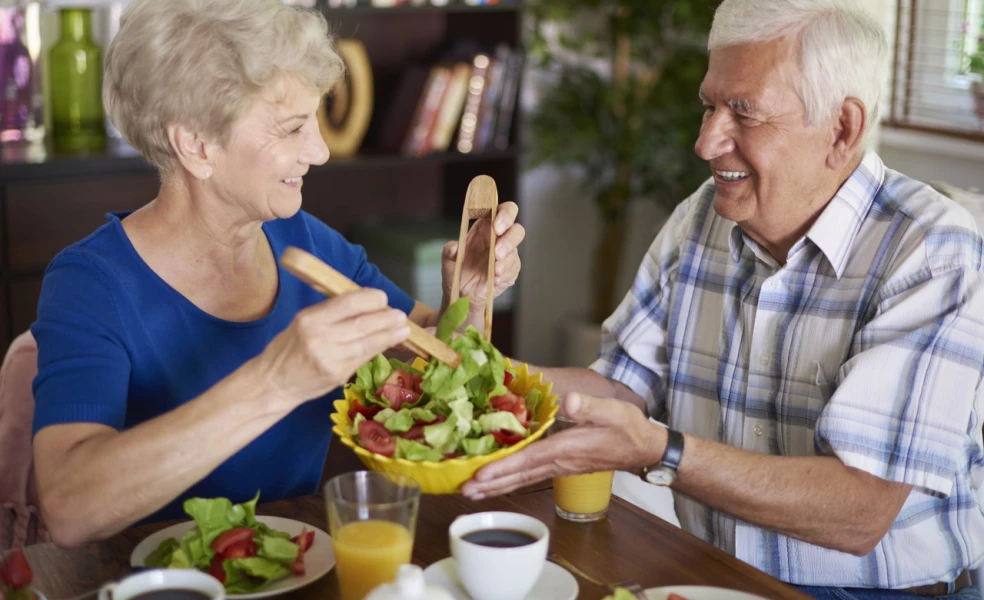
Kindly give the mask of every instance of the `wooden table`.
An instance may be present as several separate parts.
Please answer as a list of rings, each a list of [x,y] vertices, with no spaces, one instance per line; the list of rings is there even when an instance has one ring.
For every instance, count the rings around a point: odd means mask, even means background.
[[[575,524],[555,517],[552,489],[543,486],[506,497],[472,502],[460,496],[423,496],[421,503],[413,556],[414,562],[424,567],[450,555],[446,531],[455,517],[472,512],[502,510],[530,514],[544,521],[551,531],[550,549],[571,562],[589,575],[603,581],[633,580],[647,587],[689,584],[708,585],[743,590],[773,599],[806,600],[807,596],[664,521],[617,498],[613,498],[608,518],[592,524]],[[107,540],[68,550],[45,544],[28,547],[25,554],[34,569],[36,586],[52,600],[71,598],[125,574],[129,568],[129,556],[135,545],[150,533],[170,524],[164,523],[128,529]],[[261,505],[257,513],[292,518],[327,530],[324,502],[320,497],[311,496]],[[328,600],[338,598],[338,584],[334,569],[316,583],[284,595],[295,600]],[[578,577],[581,599],[598,599],[606,596],[606,591]]]

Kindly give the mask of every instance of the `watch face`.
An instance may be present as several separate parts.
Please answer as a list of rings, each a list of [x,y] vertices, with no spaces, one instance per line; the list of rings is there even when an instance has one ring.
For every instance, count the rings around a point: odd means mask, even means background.
[[[673,470],[666,468],[657,468],[646,473],[646,480],[651,484],[663,486],[669,486],[674,482],[676,474]]]

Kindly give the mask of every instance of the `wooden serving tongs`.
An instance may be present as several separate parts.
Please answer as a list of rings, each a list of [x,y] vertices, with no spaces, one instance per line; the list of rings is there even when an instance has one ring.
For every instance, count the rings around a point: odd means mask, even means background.
[[[301,249],[294,247],[288,247],[280,260],[284,268],[320,292],[329,296],[334,296],[360,290],[359,286],[344,275],[331,267],[315,256]],[[463,358],[452,348],[408,319],[410,334],[404,345],[427,361],[433,357],[453,368],[457,368]]]
[[[472,180],[467,188],[460,228],[457,254],[452,283],[450,302],[454,302],[460,298],[460,280],[470,219],[477,219],[488,217],[490,221],[490,235],[487,280],[487,292],[484,335],[485,341],[490,341],[491,333],[494,295],[496,234],[494,225],[498,206],[497,188],[494,179],[486,175],[479,175]]]

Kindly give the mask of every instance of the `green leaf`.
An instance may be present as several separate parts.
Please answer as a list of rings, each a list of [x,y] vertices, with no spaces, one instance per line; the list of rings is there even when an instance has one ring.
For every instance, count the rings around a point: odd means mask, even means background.
[[[426,426],[423,429],[424,436],[427,444],[437,451],[442,455],[456,452],[462,436],[457,429],[458,417],[456,414],[452,414],[445,422]]]
[[[422,375],[422,372],[418,370],[410,365],[399,360],[394,358],[389,358],[390,365],[395,369],[400,369],[408,373],[413,374]]]
[[[462,325],[467,318],[470,302],[469,297],[462,297],[447,307],[439,322],[437,328],[436,337],[446,343],[450,343],[453,335]]]
[[[254,592],[264,588],[274,582],[288,577],[291,573],[289,568],[279,563],[258,556],[254,557],[225,560],[222,565],[226,573],[225,587],[227,594],[241,594]]]
[[[485,455],[501,448],[492,435],[485,435],[476,439],[472,438],[462,440],[462,446],[463,450],[468,456]]]
[[[261,535],[258,540],[257,549],[257,555],[266,558],[278,563],[291,564],[296,561],[299,551],[299,546],[287,539],[281,537]]]
[[[393,371],[393,368],[388,360],[381,354],[374,356],[372,366],[374,387],[378,390],[383,384]],[[389,402],[385,405],[389,406]]]
[[[406,432],[415,424],[410,409],[405,408],[392,414],[385,420],[383,424],[386,429],[392,433],[398,434]]]
[[[479,416],[478,421],[485,433],[500,430],[508,431],[525,436],[530,432],[521,424],[513,413],[505,411],[497,411],[497,412],[486,414]]]
[[[418,421],[428,423],[432,422],[437,418],[435,413],[425,408],[414,407],[410,409],[411,416],[415,422]]]
[[[444,455],[434,449],[414,441],[401,438],[397,438],[397,442],[396,457],[414,461],[431,461],[438,462],[444,459]]]
[[[539,404],[542,402],[543,396],[541,391],[537,388],[533,388],[525,395],[525,400],[526,406],[531,418],[535,418]]]
[[[145,558],[144,566],[152,568],[165,568],[170,566],[173,553],[181,547],[177,539],[173,538],[167,538],[161,542],[159,546]]]

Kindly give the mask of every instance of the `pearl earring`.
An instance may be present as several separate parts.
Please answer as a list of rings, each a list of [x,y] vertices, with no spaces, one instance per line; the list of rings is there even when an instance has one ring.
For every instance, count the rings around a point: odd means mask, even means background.
[[[212,175],[212,170],[210,169],[206,169],[203,175],[205,179],[209,179]]]

